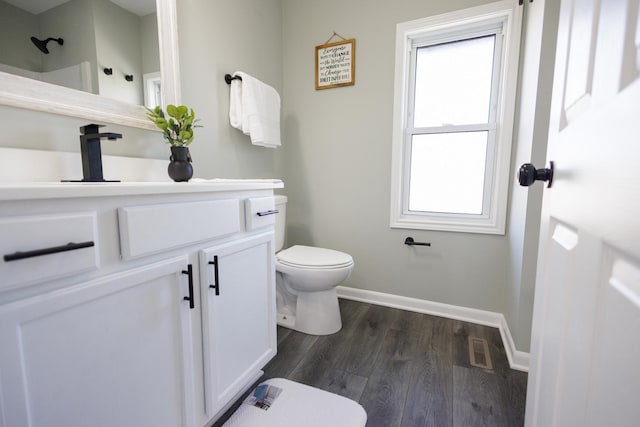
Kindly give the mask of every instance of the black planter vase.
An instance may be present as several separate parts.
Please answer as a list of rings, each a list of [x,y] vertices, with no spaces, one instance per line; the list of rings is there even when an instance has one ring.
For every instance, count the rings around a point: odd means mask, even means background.
[[[187,182],[193,176],[193,168],[191,164],[191,158],[188,147],[182,146],[171,146],[171,153],[170,162],[168,168],[168,174],[175,182]]]

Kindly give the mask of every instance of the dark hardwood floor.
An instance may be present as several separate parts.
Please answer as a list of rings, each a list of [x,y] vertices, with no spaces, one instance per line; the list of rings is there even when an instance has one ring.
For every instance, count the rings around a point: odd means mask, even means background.
[[[367,412],[369,427],[475,426],[501,426],[514,427],[523,425],[527,374],[510,369],[498,329],[470,323],[346,300],[340,300],[343,328],[338,333],[327,336],[312,336],[278,327],[278,354],[265,368],[265,378],[286,378],[345,396],[359,402]],[[469,335],[487,340],[494,369],[488,370],[470,366],[468,340]],[[214,425],[222,425],[227,416]]]

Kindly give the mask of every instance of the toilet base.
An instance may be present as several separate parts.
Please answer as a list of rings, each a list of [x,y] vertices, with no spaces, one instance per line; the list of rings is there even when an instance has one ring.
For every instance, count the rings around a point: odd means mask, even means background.
[[[338,332],[342,326],[340,311],[336,290],[337,289],[333,288],[325,291],[308,292],[298,291],[297,293],[295,315],[291,314],[288,310],[278,310],[277,317],[277,324],[281,326],[311,335],[329,335]]]
[[[288,328],[289,329],[295,329],[295,315],[288,313],[284,313],[278,312],[277,315],[276,321],[277,325]]]

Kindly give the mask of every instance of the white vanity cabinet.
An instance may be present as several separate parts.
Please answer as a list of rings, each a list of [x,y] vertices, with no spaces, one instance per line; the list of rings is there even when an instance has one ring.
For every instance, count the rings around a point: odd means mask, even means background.
[[[186,281],[181,272],[189,262],[184,256],[129,270],[0,306],[0,373],[2,385],[2,412],[5,427],[20,426],[161,426],[172,427],[193,425],[193,372],[189,362],[193,356],[192,334],[188,302],[180,301],[188,291]]]
[[[280,181],[237,184],[162,186],[132,188],[122,183],[93,186],[78,186],[78,193],[62,192],[46,196],[42,188],[33,200],[14,189],[7,195],[0,186],[0,255],[20,256],[42,240],[44,246],[63,246],[73,242],[93,242],[92,246],[10,261],[0,261],[0,427],[102,426],[207,427],[257,378],[276,350],[274,240],[273,226],[246,227],[245,201],[254,198],[271,198],[274,189],[283,187]],[[17,223],[39,232],[24,239],[11,231]],[[60,220],[76,221],[77,227]]]
[[[200,252],[201,290],[204,366],[205,406],[206,414],[210,417],[224,409],[229,402],[250,383],[256,380],[256,373],[276,354],[276,342],[274,240],[274,232],[266,232],[255,236],[205,249]]]

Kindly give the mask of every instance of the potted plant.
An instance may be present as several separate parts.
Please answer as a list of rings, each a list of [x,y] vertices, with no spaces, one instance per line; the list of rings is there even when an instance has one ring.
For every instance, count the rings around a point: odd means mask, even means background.
[[[193,176],[193,169],[191,164],[191,158],[188,147],[193,140],[195,127],[201,127],[196,123],[200,120],[195,118],[195,113],[193,109],[183,105],[176,106],[169,104],[166,109],[166,114],[159,105],[153,109],[147,108],[147,115],[152,122],[163,132],[163,137],[167,143],[171,145],[171,152],[170,163],[168,169],[169,176],[175,181],[187,181]]]

